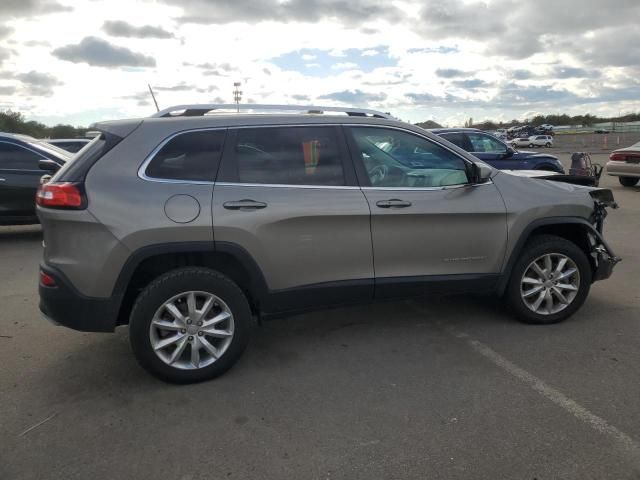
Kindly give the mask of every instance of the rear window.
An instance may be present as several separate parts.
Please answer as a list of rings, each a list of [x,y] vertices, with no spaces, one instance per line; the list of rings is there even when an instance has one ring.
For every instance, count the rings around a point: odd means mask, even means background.
[[[214,181],[219,163],[225,136],[225,130],[207,130],[182,133],[169,140],[156,154],[148,165],[145,172],[146,176],[151,178],[190,181]]]

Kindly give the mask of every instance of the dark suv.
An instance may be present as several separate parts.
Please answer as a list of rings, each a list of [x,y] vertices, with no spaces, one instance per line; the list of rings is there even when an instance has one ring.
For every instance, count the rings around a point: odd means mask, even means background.
[[[618,260],[601,237],[605,206],[614,204],[611,191],[503,174],[440,137],[375,111],[352,109],[329,115],[336,108],[295,107],[296,114],[251,115],[218,113],[220,105],[173,107],[150,118],[101,123],[94,127],[102,133],[38,190],[37,200],[46,245],[40,273],[40,309],[50,320],[78,330],[108,332],[128,323],[133,351],[144,368],[164,379],[177,382],[199,381],[221,374],[237,360],[248,342],[253,319],[345,304],[440,293],[487,292],[503,296],[515,314],[527,323],[554,323],[569,317],[582,305],[593,281],[607,278]],[[249,104],[246,109],[268,108]]]
[[[552,155],[527,151],[518,151],[495,137],[477,129],[461,128],[452,128],[450,129],[432,129],[431,132],[447,140],[496,168],[504,170],[538,170],[551,171],[564,174],[564,168],[557,158]]]

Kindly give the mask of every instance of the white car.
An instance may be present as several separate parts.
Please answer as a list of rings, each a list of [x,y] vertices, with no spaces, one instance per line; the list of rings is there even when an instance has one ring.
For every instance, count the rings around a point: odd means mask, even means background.
[[[515,138],[510,141],[511,146],[516,147],[527,147],[531,148],[536,147],[545,147],[550,148],[553,144],[553,137],[549,135],[533,135],[535,136]]]

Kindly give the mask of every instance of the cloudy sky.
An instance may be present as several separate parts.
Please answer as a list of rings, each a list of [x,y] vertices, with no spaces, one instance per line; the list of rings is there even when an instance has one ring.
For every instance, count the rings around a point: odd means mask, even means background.
[[[410,1],[351,0],[0,0],[0,111],[9,108],[49,124],[61,122],[84,125],[97,120],[150,115],[154,110],[146,85],[153,85],[161,108],[181,103],[232,102],[233,81],[241,81],[245,102],[359,106],[385,110],[412,122],[432,119],[447,125],[461,124],[466,118],[508,120],[543,113],[562,113],[608,115],[640,110],[640,1],[548,0],[434,0]]]

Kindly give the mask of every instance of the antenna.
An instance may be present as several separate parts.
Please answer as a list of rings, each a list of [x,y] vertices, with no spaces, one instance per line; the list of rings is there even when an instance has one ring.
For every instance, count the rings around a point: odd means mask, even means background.
[[[153,91],[151,86],[148,83],[148,88],[151,95],[157,111],[158,113],[160,110]]]

